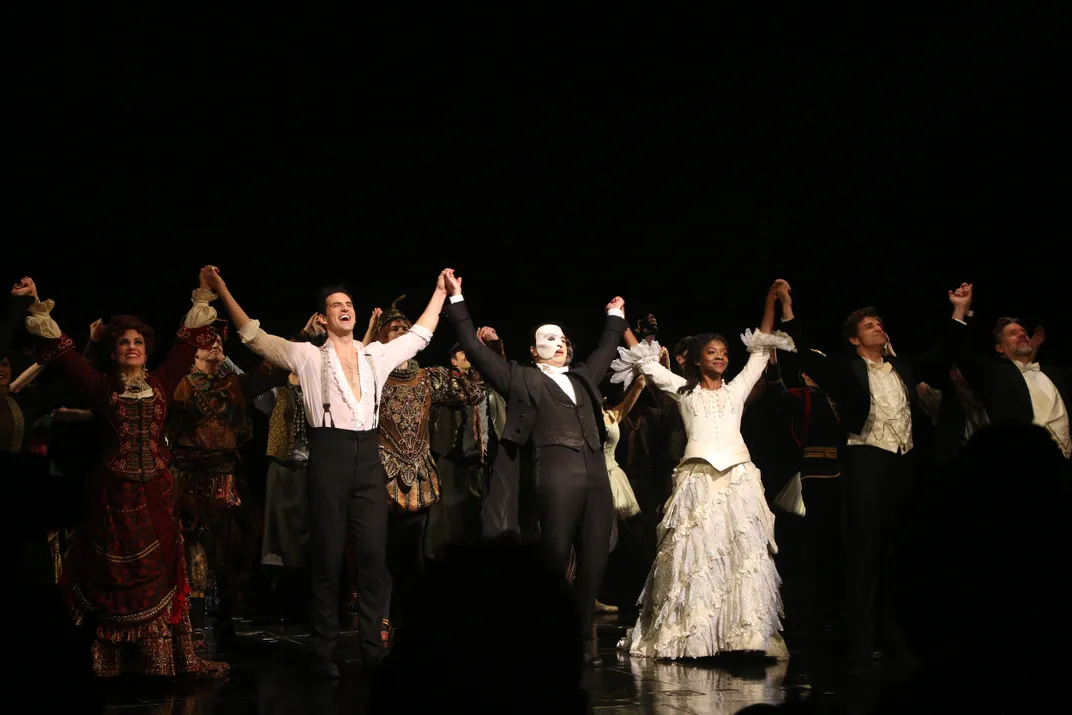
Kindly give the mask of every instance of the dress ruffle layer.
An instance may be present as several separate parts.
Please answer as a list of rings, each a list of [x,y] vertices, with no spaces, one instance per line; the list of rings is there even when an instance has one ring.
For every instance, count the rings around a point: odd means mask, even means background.
[[[659,528],[659,546],[655,562],[639,600],[641,611],[636,625],[624,642],[631,655],[671,659],[709,657],[723,652],[758,651],[777,657],[788,656],[780,635],[782,606],[779,590],[781,581],[771,555],[777,552],[773,531],[774,517],[766,504],[759,470],[751,462],[739,464],[721,473],[704,461],[692,461],[679,466],[674,474],[675,490],[666,506],[664,518]]]

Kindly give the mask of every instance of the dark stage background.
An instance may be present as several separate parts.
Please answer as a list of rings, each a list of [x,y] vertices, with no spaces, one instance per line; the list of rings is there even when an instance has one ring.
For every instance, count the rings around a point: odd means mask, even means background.
[[[471,12],[461,7],[334,14],[178,10],[123,16],[102,7],[14,18],[7,24],[10,82],[5,281],[30,273],[57,303],[55,317],[82,344],[92,318],[137,312],[166,337],[185,310],[201,264],[218,264],[244,308],[272,331],[288,335],[304,325],[319,285],[342,280],[353,287],[360,317],[406,292],[405,310],[416,319],[443,266],[458,270],[477,322],[498,327],[513,358],[526,354],[529,327],[548,321],[564,322],[584,349],[597,335],[602,307],[615,295],[624,296],[629,319],[654,311],[669,340],[709,328],[733,335],[758,324],[764,291],[777,276],[792,282],[797,312],[833,341],[843,315],[865,303],[880,307],[899,353],[926,348],[949,313],[945,292],[963,280],[975,282],[980,322],[1009,313],[1049,328],[1043,358],[1067,357],[1067,194],[1067,58],[1058,6],[962,7],[937,10],[721,10],[701,15],[547,10]],[[444,324],[423,363],[441,363],[454,337]],[[232,345],[238,363],[252,365],[252,355]]]

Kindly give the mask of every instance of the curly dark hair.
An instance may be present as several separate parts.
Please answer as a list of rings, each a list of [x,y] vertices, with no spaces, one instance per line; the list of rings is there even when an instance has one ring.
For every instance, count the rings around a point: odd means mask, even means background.
[[[692,336],[692,340],[683,370],[683,375],[688,382],[678,390],[678,394],[687,394],[695,390],[700,381],[701,375],[699,367],[700,354],[707,344],[713,341],[721,342],[728,350],[729,344],[725,337],[718,333],[711,332]]]
[[[117,341],[127,330],[134,330],[141,334],[145,341],[146,361],[151,357],[155,343],[155,332],[153,328],[134,315],[118,315],[111,318],[105,327],[105,341],[108,347],[107,353],[110,355],[114,352]]]
[[[854,311],[847,316],[843,324],[842,331],[842,337],[846,343],[851,343],[851,339],[858,337],[859,329],[859,325],[865,318],[874,318],[878,320],[881,325],[885,323],[875,308],[871,306],[867,306]]]

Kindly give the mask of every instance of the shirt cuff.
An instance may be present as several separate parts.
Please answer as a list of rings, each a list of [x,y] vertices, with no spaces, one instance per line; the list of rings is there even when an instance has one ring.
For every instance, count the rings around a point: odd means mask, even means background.
[[[608,310],[607,311],[607,315],[622,318],[624,319],[624,313],[621,309],[613,308]]]
[[[448,298],[451,304],[457,303],[464,300],[463,295],[459,294],[457,295],[453,295]]]
[[[954,321],[966,326],[967,324],[964,320],[953,318]]]
[[[415,324],[410,328],[409,332],[413,333],[423,339],[427,344],[432,339],[433,333],[423,326]]]
[[[260,325],[259,320],[251,320],[238,330],[238,335],[243,343],[247,343],[255,337],[260,329]]]

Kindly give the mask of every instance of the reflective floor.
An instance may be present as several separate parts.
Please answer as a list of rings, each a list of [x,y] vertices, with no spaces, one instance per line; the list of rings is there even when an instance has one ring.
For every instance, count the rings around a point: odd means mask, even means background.
[[[356,632],[345,633],[340,644],[342,678],[335,684],[308,676],[302,627],[256,628],[244,624],[235,645],[217,657],[232,663],[233,673],[228,683],[209,684],[175,680],[152,682],[137,679],[98,683],[96,698],[87,697],[87,710],[92,699],[104,705],[104,712],[130,715],[180,713],[184,715],[248,713],[279,715],[306,713],[360,715],[365,695],[357,653]],[[695,715],[735,713],[753,704],[779,704],[794,698],[833,703],[854,680],[840,672],[834,660],[795,655],[789,663],[733,659],[675,663],[634,660],[614,650],[615,643],[625,630],[611,617],[605,617],[598,629],[603,667],[586,672],[584,684],[592,713],[691,713]],[[524,628],[523,618],[509,627]]]

